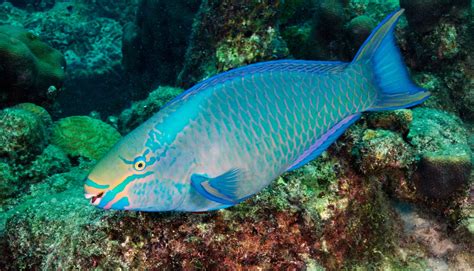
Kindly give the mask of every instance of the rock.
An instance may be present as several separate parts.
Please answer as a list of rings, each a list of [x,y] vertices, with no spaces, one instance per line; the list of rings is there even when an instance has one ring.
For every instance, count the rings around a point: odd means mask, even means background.
[[[23,181],[27,181],[29,184],[41,182],[49,176],[59,173],[65,172],[69,170],[71,166],[71,164],[66,154],[62,150],[57,147],[53,145],[49,145],[43,152],[42,154],[38,155],[34,161],[26,167],[16,169],[17,174]]]
[[[469,181],[469,177],[471,169],[471,151],[468,144],[466,130],[463,128],[462,123],[458,118],[438,110],[422,108],[413,109],[413,121],[406,139],[413,145],[421,157],[421,161],[415,176],[415,182],[417,190],[424,196],[437,199],[445,199],[455,195],[455,192],[465,189]]]
[[[90,159],[97,160],[101,158],[120,138],[120,134],[111,126],[99,120],[86,116],[74,116],[61,119],[54,124],[52,131],[51,143],[59,147],[69,155],[74,156],[82,156]]]
[[[396,132],[403,134],[406,134],[408,131],[411,123],[413,119],[412,111],[408,109],[401,109],[397,110],[391,111],[376,112],[368,114],[367,119],[368,125],[372,128],[379,128]]]
[[[48,129],[44,124],[42,119],[33,113],[22,109],[14,108],[6,108],[0,112],[0,159],[10,161],[14,161],[17,163],[29,163],[31,158],[41,153],[46,146],[48,141]]]
[[[14,176],[13,170],[12,170],[10,165],[6,163],[0,162],[0,203],[1,205],[2,201],[15,195],[18,191],[18,180],[16,176]]]
[[[58,50],[54,49],[40,40],[38,36],[22,28],[9,25],[0,26],[0,61],[2,64],[2,70],[0,80],[0,106],[10,105],[20,102],[35,102],[44,105],[49,104],[56,94],[50,91],[51,87],[60,89],[63,83],[65,76],[65,67],[66,65],[64,57]]]
[[[356,147],[353,153],[358,153],[358,158],[360,170],[367,175],[374,175],[381,174],[394,175],[392,171],[397,170],[403,172],[409,171],[414,166],[414,152],[411,147],[407,144],[399,134],[385,130],[374,130],[368,129],[363,132],[361,141],[355,144]]]
[[[58,174],[48,178],[46,183],[34,185],[32,195],[12,213],[6,225],[5,234],[12,269],[41,269],[74,268],[123,269],[146,268],[179,269],[212,268],[225,265],[231,269],[248,268],[291,268],[302,269],[309,265],[314,266],[316,261],[327,268],[338,269],[348,265],[354,259],[366,259],[370,257],[381,257],[377,251],[387,252],[391,249],[387,245],[393,237],[392,211],[378,184],[364,181],[360,178],[346,178],[344,173],[337,173],[337,160],[326,157],[279,179],[269,188],[246,202],[229,209],[205,214],[175,213],[151,213],[108,211],[98,209],[90,205],[84,197],[81,185],[86,171]],[[56,183],[61,187],[70,186],[66,190],[53,188]]]
[[[131,107],[123,111],[118,118],[118,129],[122,134],[126,134],[137,127],[142,123],[148,119],[154,114],[158,112],[165,104],[180,94],[183,90],[178,88],[168,87],[159,87],[148,95],[147,99],[140,101],[132,103]]]
[[[443,152],[425,153],[422,157],[416,174],[414,178],[415,183],[418,192],[430,198],[439,199],[445,199],[450,197],[456,192],[461,192],[465,190],[468,182],[472,167],[471,162],[471,156],[462,145],[452,146],[449,152]]]

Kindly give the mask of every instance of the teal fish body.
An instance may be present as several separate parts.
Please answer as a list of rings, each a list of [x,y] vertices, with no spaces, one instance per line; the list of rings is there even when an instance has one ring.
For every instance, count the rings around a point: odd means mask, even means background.
[[[86,197],[91,199],[92,204],[102,208],[150,211],[206,211],[224,208],[237,204],[262,190],[281,174],[299,167],[314,159],[342,134],[344,130],[357,120],[362,112],[395,109],[416,105],[428,97],[430,93],[412,84],[394,42],[393,29],[403,9],[388,16],[374,31],[351,63],[285,60],[260,63],[233,70],[205,80],[179,96],[148,120],[117,143],[92,171],[85,182]]]

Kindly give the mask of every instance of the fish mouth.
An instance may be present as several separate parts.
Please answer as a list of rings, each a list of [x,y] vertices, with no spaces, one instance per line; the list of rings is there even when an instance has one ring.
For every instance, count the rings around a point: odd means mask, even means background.
[[[90,199],[90,203],[95,206],[97,206],[100,202],[104,194],[104,192],[102,192],[96,195],[94,194],[85,194],[85,198],[88,199]]]

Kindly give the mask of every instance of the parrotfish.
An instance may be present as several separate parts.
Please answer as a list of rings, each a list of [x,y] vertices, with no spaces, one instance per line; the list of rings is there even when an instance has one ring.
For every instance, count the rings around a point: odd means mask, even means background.
[[[199,212],[219,209],[236,205],[262,190],[281,174],[301,167],[321,154],[352,124],[360,118],[362,112],[388,110],[410,107],[419,104],[429,97],[429,92],[415,85],[411,80],[394,38],[394,29],[403,9],[391,14],[377,26],[351,62],[332,62],[293,60],[277,60],[250,65],[225,72],[205,80],[179,95],[153,116],[118,142],[95,166],[85,181],[85,195],[93,205],[107,209],[153,211],[184,211]]]

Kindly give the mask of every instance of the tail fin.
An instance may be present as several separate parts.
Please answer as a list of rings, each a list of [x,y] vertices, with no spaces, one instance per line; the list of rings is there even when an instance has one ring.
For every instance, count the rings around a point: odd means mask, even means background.
[[[410,107],[421,103],[430,96],[429,92],[417,86],[411,81],[406,67],[399,51],[396,45],[394,35],[394,29],[397,22],[404,10],[402,9],[391,14],[374,29],[372,33],[359,50],[352,63],[358,62],[358,63],[366,61],[371,66],[375,76],[376,85],[379,89],[378,97],[376,102],[368,111],[389,110]]]

